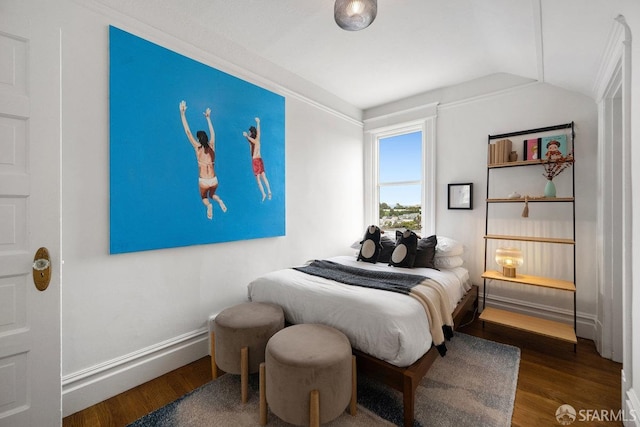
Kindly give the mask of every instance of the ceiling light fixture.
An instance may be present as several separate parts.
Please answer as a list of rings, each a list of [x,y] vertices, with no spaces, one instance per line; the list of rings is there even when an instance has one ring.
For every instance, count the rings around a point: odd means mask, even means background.
[[[369,26],[375,19],[377,12],[377,0],[336,0],[334,8],[334,17],[336,22],[342,29],[350,31],[359,31]]]

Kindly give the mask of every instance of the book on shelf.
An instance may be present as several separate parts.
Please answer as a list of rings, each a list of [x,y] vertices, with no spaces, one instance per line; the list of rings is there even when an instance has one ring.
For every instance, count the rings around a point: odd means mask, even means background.
[[[512,141],[508,139],[503,139],[489,144],[488,161],[489,165],[509,162],[509,156],[512,150],[513,146]]]

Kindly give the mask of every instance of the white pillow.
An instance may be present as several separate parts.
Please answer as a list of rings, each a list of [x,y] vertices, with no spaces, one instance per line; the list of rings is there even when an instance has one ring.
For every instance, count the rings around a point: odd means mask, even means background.
[[[435,257],[442,256],[457,256],[462,255],[464,251],[464,247],[461,243],[453,239],[447,237],[441,236],[437,236],[437,241],[436,252]]]
[[[434,266],[438,269],[451,269],[457,267],[463,266],[463,259],[459,256],[443,256],[437,257],[437,255],[434,259]]]

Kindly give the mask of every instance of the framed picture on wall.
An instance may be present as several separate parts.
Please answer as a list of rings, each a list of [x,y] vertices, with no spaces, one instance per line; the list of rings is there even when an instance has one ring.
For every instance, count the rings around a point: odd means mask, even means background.
[[[448,184],[448,209],[473,209],[473,183],[454,183],[452,184]]]

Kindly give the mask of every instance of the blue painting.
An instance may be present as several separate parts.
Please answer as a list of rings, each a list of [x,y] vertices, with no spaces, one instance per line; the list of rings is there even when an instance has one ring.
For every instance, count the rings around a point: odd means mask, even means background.
[[[279,95],[111,26],[109,30],[110,48],[110,254],[280,236],[285,235],[285,99]]]

